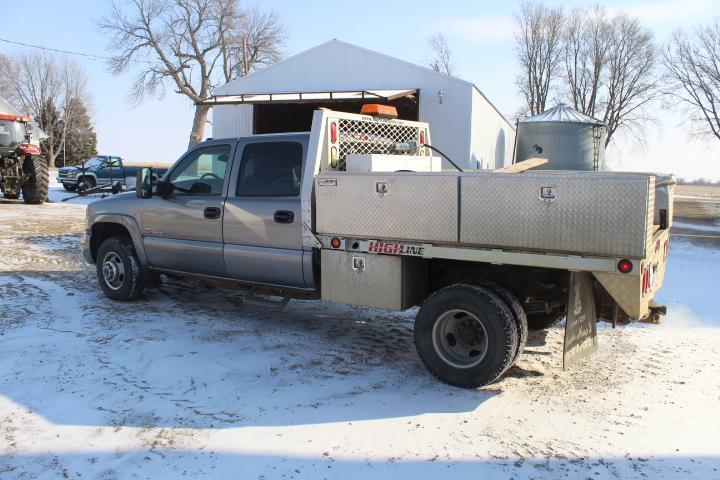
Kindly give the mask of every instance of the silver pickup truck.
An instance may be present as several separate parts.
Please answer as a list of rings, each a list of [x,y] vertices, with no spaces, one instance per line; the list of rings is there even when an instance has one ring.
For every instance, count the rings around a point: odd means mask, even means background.
[[[125,301],[138,299],[149,281],[162,272],[234,283],[249,301],[271,303],[271,297],[325,300],[397,311],[419,306],[415,327],[415,343],[419,356],[430,371],[444,382],[464,387],[478,387],[496,381],[522,354],[529,328],[545,328],[566,317],[563,365],[570,365],[597,349],[596,322],[654,319],[665,309],[652,301],[663,280],[668,252],[674,178],[666,176],[601,172],[465,171],[443,170],[443,160],[433,155],[428,124],[318,109],[310,133],[261,135],[205,141],[189,150],[156,182],[149,168],[139,171],[136,192],[117,195],[88,205],[84,257],[96,265],[99,285],[110,299]]]

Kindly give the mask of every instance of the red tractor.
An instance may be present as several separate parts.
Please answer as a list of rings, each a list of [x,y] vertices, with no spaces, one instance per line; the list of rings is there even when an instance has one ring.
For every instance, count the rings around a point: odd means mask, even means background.
[[[6,199],[18,199],[21,193],[25,203],[32,204],[39,204],[45,202],[48,194],[49,180],[48,162],[41,152],[39,142],[47,135],[32,122],[30,117],[13,113],[13,109],[7,102],[0,98],[0,189]]]

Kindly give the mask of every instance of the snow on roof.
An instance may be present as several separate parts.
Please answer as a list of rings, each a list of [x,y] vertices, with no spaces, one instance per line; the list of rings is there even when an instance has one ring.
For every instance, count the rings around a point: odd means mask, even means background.
[[[547,122],[557,122],[578,123],[582,123],[598,125],[604,125],[603,121],[598,119],[581,113],[568,105],[560,102],[558,105],[537,115],[520,120],[520,123]]]

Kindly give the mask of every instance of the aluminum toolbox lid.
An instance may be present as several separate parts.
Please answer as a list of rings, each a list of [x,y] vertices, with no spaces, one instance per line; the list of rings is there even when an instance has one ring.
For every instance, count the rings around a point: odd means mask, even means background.
[[[559,172],[544,171],[519,174],[483,173],[468,173],[461,176],[461,197],[460,244],[477,245],[527,250],[616,257],[643,258],[652,232],[654,211],[655,177],[651,175],[598,172]]]
[[[458,203],[459,177],[451,173],[378,172],[365,173],[357,172],[322,172],[317,176],[315,186],[316,208],[316,229],[318,233],[361,238],[388,239],[445,243],[456,243],[458,236]]]

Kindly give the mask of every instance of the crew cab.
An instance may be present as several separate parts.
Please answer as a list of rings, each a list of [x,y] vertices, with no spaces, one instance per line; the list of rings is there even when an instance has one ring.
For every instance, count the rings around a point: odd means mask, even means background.
[[[415,323],[415,344],[422,362],[442,381],[464,387],[478,387],[496,380],[513,365],[524,349],[529,326],[542,329],[567,316],[563,363],[567,367],[597,349],[596,320],[649,319],[664,313],[664,307],[652,301],[663,280],[668,251],[674,179],[670,176],[605,172],[534,172],[519,164],[502,171],[456,171],[443,168],[442,158],[434,157],[427,123],[317,110],[310,133],[276,134],[210,140],[192,147],[156,182],[149,168],[139,170],[135,190],[89,204],[83,250],[86,260],[96,265],[99,287],[112,300],[131,301],[141,297],[145,287],[161,272],[234,284],[253,302],[269,305],[274,297],[324,300],[390,310],[420,306]]]
[[[82,191],[91,189],[102,184],[114,184],[119,181],[124,186],[128,178],[135,179],[140,168],[148,165],[135,165],[125,163],[121,157],[115,156],[98,155],[85,160],[81,165],[59,168],[57,181],[62,184],[65,190],[72,191],[78,190]],[[154,175],[162,175],[168,169],[164,166],[154,166]]]

